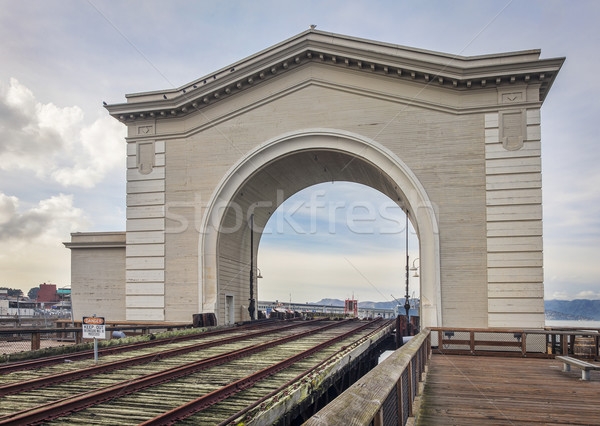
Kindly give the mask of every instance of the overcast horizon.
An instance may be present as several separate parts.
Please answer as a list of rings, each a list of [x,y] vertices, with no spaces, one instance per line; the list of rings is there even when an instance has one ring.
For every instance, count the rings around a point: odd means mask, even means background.
[[[423,3],[400,1],[368,2],[308,1],[289,3],[273,1],[188,2],[32,1],[16,2],[2,1],[0,19],[0,168],[0,287],[20,288],[24,292],[44,282],[64,286],[70,284],[70,252],[63,245],[71,232],[125,231],[125,126],[109,116],[101,103],[125,103],[125,94],[178,87],[302,32],[314,23],[319,30],[452,54],[470,56],[541,48],[541,58],[567,57],[541,110],[543,185],[545,299],[600,299],[600,184],[598,132],[593,130],[600,111],[600,83],[587,72],[598,64],[600,1],[434,1]],[[263,235],[257,263],[264,277],[259,283],[259,297],[263,300],[277,299],[310,302],[326,298],[343,299],[354,295],[361,301],[387,301],[404,296],[404,215],[400,210],[359,224],[371,226],[366,233],[346,226],[354,202],[379,206],[392,200],[370,188],[342,182],[310,188],[287,200],[272,220],[288,217],[281,231]],[[349,209],[323,210],[318,218],[307,217],[303,209],[317,193],[328,207],[344,201]],[[409,244],[411,265],[418,256],[418,241],[413,231]],[[411,278],[411,292],[418,294],[418,278]],[[370,210],[359,206],[357,213],[372,217]],[[396,225],[394,232],[381,232]]]

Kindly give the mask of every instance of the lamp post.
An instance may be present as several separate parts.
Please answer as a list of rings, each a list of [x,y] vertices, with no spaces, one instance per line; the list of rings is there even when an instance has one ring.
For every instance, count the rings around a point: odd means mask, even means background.
[[[406,209],[406,227],[405,225],[406,237],[405,241],[406,243],[406,287],[405,302],[404,307],[406,312],[407,320],[409,317],[410,304],[409,299],[409,263],[408,240],[408,212]]]
[[[257,319],[261,319],[260,310],[260,308],[258,304],[259,298],[259,291],[258,286],[259,288],[259,282],[258,280],[263,278],[262,274],[259,267],[257,266],[256,265],[255,285],[255,289],[256,299],[255,297],[256,303],[255,301],[256,315]]]
[[[255,215],[251,214],[250,219],[250,278],[249,276],[250,282],[250,294],[248,310],[250,317],[250,321],[254,320],[255,307],[254,288],[254,257],[253,234],[253,219]]]

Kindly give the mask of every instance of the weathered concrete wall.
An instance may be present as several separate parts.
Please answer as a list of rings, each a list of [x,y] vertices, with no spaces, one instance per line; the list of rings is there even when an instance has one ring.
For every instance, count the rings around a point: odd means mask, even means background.
[[[71,250],[71,278],[73,317],[80,320],[84,316],[96,315],[105,317],[107,321],[121,321],[125,319],[125,232],[118,233],[78,233],[72,234],[72,241],[66,244]]]

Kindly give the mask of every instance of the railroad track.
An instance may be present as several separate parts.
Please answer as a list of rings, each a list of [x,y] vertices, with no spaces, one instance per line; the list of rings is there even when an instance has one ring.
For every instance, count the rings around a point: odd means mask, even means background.
[[[0,424],[18,424],[53,423],[50,419],[57,423],[114,424],[167,424],[191,419],[192,424],[214,424],[233,416],[302,372],[312,368],[358,338],[374,330],[379,325],[374,322],[349,321],[300,322],[300,326],[282,327],[277,333],[262,332],[248,333],[242,338],[200,349],[147,364],[130,366],[108,373],[88,375],[86,381],[78,377],[74,382],[64,376],[60,383],[44,384],[45,388],[34,390],[10,390],[14,395],[6,396],[0,404]],[[157,371],[149,372],[149,367],[157,366]],[[195,360],[189,361],[190,354],[195,354]],[[16,407],[26,408],[16,412]]]
[[[228,334],[242,334],[249,330],[269,327],[280,321],[265,321],[265,322],[245,324],[239,327],[195,333],[165,338],[160,338],[147,341],[117,346],[101,349],[98,352],[99,357],[103,357],[116,354],[148,348],[158,347],[164,345],[210,337],[215,336],[220,336]],[[82,360],[90,360],[94,358],[94,350],[87,350],[78,352],[52,356],[37,359],[13,362],[0,365],[0,376],[20,371],[26,370],[37,369],[66,362],[72,362]]]
[[[0,385],[0,397],[16,393],[34,389],[59,383],[87,377],[146,363],[186,354],[192,352],[212,347],[248,339],[253,339],[284,331],[294,329],[305,324],[298,322],[297,323],[278,328],[269,328],[254,332],[247,332],[242,335],[238,333],[232,336],[184,346],[160,351],[153,351],[149,353],[102,364],[49,375],[43,375],[29,380],[12,382]],[[318,320],[313,320],[311,323]]]

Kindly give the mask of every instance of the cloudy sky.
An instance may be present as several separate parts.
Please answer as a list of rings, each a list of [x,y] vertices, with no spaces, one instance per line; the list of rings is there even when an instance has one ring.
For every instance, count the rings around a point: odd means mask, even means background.
[[[600,297],[600,179],[598,133],[592,129],[600,114],[600,83],[593,70],[600,66],[600,1],[547,0],[402,1],[220,1],[58,1],[0,0],[0,231],[0,285],[28,289],[43,282],[69,285],[70,255],[61,242],[69,240],[69,232],[125,230],[124,126],[108,116],[101,103],[123,103],[124,94],[177,87],[301,32],[314,23],[322,30],[465,56],[539,48],[544,58],[568,57],[542,109],[545,278],[546,298]],[[401,213],[382,222],[361,221],[358,229],[334,225],[348,217],[348,210],[336,212],[332,217],[324,207],[323,222],[309,223],[302,214],[307,202],[317,195],[329,206],[343,201],[355,213],[370,218],[368,208],[356,204],[368,199],[378,205],[386,201],[369,189],[338,183],[299,194],[284,206],[296,222],[284,226],[286,233],[273,232],[265,237],[260,248],[261,299],[312,301],[325,297],[345,298],[353,293],[363,300],[386,300],[403,295],[404,233]],[[413,235],[410,249],[417,250]]]

